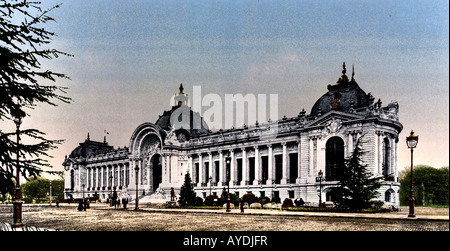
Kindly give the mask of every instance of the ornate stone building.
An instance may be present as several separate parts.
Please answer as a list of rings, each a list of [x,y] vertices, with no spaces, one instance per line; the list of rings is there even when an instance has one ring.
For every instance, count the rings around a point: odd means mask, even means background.
[[[319,202],[319,192],[323,201],[330,201],[330,188],[337,185],[339,178],[339,170],[343,164],[345,158],[351,154],[358,139],[364,137],[363,147],[367,152],[363,160],[373,174],[384,176],[383,185],[380,189],[380,200],[399,205],[399,189],[397,159],[397,148],[398,136],[402,129],[398,116],[398,104],[394,101],[383,107],[381,100],[375,101],[374,97],[361,89],[353,77],[349,80],[346,74],[344,63],[342,75],[335,85],[327,85],[328,92],[318,99],[308,115],[304,109],[295,117],[261,123],[235,128],[211,132],[199,113],[192,111],[187,105],[188,97],[181,86],[170,110],[163,113],[155,123],[143,123],[136,128],[131,137],[129,147],[116,149],[104,142],[91,141],[89,137],[75,149],[64,161],[65,175],[65,198],[78,198],[98,194],[103,201],[111,196],[111,188],[117,190],[120,196],[128,196],[132,201],[138,188],[140,202],[169,200],[171,188],[178,194],[186,173],[190,173],[198,196],[205,197],[212,192],[220,196],[222,189],[229,185],[231,192],[237,193],[239,197],[248,192],[260,196],[302,199],[306,202],[315,203]],[[324,173],[321,189],[316,179],[320,170]]]

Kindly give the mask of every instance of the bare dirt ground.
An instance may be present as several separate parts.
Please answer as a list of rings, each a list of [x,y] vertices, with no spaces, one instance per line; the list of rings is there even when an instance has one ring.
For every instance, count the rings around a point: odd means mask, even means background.
[[[383,217],[377,218],[322,217],[276,214],[267,215],[261,214],[242,214],[234,213],[230,214],[197,212],[167,211],[162,212],[143,210],[137,211],[111,208],[103,204],[93,206],[86,211],[78,211],[75,205],[63,205],[59,207],[39,206],[23,206],[23,223],[30,226],[65,231],[449,231],[449,221],[421,220],[407,220],[391,219]],[[423,208],[419,207],[415,209],[417,215],[448,215],[448,208]],[[0,222],[12,222],[12,206],[0,206]],[[392,214],[407,215],[407,208],[402,208],[401,212]]]

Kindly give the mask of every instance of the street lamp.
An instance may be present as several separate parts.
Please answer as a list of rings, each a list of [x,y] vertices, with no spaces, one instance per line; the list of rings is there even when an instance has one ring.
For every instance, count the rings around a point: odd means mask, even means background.
[[[49,183],[50,188],[49,189],[50,196],[49,197],[49,205],[52,206],[52,180],[50,180]]]
[[[322,184],[321,184],[323,177],[323,172],[321,169],[318,174],[318,177],[316,177],[316,182],[319,182],[319,208],[321,207],[322,203]]]
[[[231,158],[229,154],[228,152],[228,154],[225,159],[226,159],[226,175],[228,190],[227,203],[227,207],[226,212],[231,212],[230,201],[230,191],[229,187],[230,179],[230,170]]]
[[[135,210],[139,210],[139,204],[138,206],[139,201],[138,194],[138,178],[139,168],[136,164],[135,171],[135,179],[136,193],[135,206]]]
[[[111,203],[113,203],[112,199],[113,195],[113,190],[112,181],[113,177],[111,173],[109,177],[110,191],[110,206],[114,205]]]
[[[82,184],[82,193],[83,203],[85,199],[84,193],[85,185],[85,184]]]
[[[411,153],[411,174],[410,191],[409,208],[409,212],[408,217],[415,217],[414,209],[415,203],[414,195],[413,174],[413,149],[417,146],[418,142],[418,136],[414,135],[414,133],[412,130],[410,134],[407,138],[406,136],[406,142],[409,149],[410,147]]]
[[[25,112],[20,109],[20,105],[18,103],[11,112],[12,117],[13,115],[13,120],[16,125],[17,143],[16,155],[17,159],[16,160],[16,177],[15,196],[13,204],[13,223],[12,227],[17,228],[23,228],[22,217],[22,203],[21,199],[20,176],[20,169],[19,158],[20,150],[19,146],[20,136],[20,126],[22,122],[22,118],[25,117]]]

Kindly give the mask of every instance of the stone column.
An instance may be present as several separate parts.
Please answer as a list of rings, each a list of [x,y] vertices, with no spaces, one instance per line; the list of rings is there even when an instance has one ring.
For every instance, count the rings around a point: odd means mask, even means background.
[[[207,178],[206,176],[206,183],[211,182],[213,181],[211,180],[210,182],[209,180],[209,176],[211,177],[213,177],[214,176],[212,170],[213,170],[213,166],[212,153],[210,152],[208,152],[208,163],[209,161],[208,167],[208,171],[209,175]],[[210,185],[212,185],[211,183]]]
[[[286,142],[282,142],[282,178],[280,183],[283,184],[287,184],[288,177],[287,162],[287,146]]]
[[[235,168],[235,160],[236,162],[234,155],[234,150],[232,149],[230,149],[230,155],[231,159],[230,164],[230,186],[235,185],[235,179],[236,181],[235,173],[236,175]]]
[[[258,146],[254,146],[255,152],[255,171],[255,178],[253,182],[253,185],[258,185],[262,179],[261,177],[262,171],[261,169],[260,171],[259,158],[259,151]]]
[[[200,153],[198,154],[199,158],[199,173],[196,175],[198,175],[199,185],[198,185],[200,188],[203,182],[203,162],[202,153]]]
[[[224,182],[224,173],[225,173],[223,169],[224,169],[224,164],[223,166],[224,160],[224,158],[222,150],[219,150],[219,180],[217,182],[217,186],[223,186]]]
[[[192,181],[193,177],[193,159],[191,154],[189,154],[187,155],[188,159],[188,169],[187,169],[190,175]],[[183,183],[184,181],[184,176],[183,178]]]
[[[383,141],[383,137],[382,132],[379,132],[378,135],[378,174],[383,174]]]
[[[266,184],[271,185],[273,184],[273,167],[272,165],[273,161],[273,157],[272,146],[270,143],[268,146],[267,144],[268,150],[268,179],[266,183]]]
[[[246,151],[245,147],[243,148],[241,148],[242,154],[242,177],[241,184],[239,185],[243,186],[248,184],[248,180],[249,174],[248,176],[247,160]]]

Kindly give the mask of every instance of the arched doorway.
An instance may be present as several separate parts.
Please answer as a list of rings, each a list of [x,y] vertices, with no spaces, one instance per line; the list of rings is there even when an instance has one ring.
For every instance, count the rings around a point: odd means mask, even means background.
[[[151,188],[153,192],[159,187],[160,183],[162,183],[162,158],[160,154],[154,154],[151,159],[150,162],[151,176]]]
[[[327,181],[339,181],[340,177],[339,178],[339,173],[344,164],[344,142],[342,138],[336,136],[329,139],[326,144],[326,170],[325,177]]]

